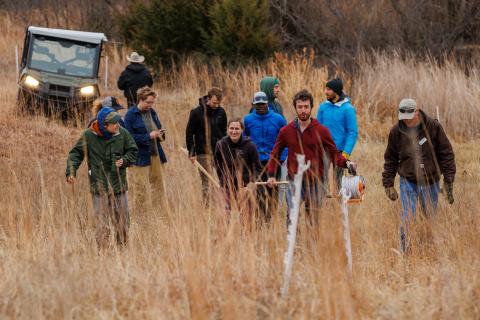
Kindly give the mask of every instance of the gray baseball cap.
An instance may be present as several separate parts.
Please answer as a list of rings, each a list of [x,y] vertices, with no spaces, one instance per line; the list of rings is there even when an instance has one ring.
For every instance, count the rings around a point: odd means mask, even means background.
[[[268,99],[267,94],[262,91],[256,92],[253,98],[252,103],[253,105],[260,104],[268,104]]]
[[[399,112],[398,114],[399,120],[409,120],[414,118],[415,113],[414,113],[417,109],[417,105],[415,100],[410,98],[405,98],[400,101],[399,106]]]

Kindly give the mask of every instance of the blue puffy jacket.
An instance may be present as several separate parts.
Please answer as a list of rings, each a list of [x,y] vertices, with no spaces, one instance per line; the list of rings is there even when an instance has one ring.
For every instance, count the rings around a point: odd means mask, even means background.
[[[152,140],[143,121],[141,113],[137,106],[132,106],[127,112],[124,119],[125,127],[133,137],[139,149],[136,166],[147,166],[151,164],[152,144]],[[160,159],[162,163],[168,162],[162,147],[158,139],[155,139]],[[158,128],[162,128],[160,121],[156,112],[154,109],[150,109],[152,119]]]
[[[338,150],[351,155],[354,147],[357,140],[358,132],[355,109],[350,102],[348,98],[342,95],[337,103],[334,104],[328,100],[320,104],[317,114],[317,119],[320,123],[328,128],[330,132]]]
[[[259,154],[260,161],[264,162],[269,160],[271,152],[281,128],[287,124],[285,118],[279,114],[269,110],[267,114],[261,115],[257,114],[255,110],[244,117],[244,136],[250,137],[257,147],[257,150]],[[288,150],[284,150],[281,155],[280,160],[283,161],[286,159]]]

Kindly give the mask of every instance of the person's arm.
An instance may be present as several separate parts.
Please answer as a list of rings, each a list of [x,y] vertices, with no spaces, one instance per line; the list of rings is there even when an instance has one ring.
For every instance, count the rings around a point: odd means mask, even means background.
[[[329,130],[325,127],[323,127],[321,133],[320,138],[323,145],[324,150],[327,152],[330,157],[331,161],[338,167],[345,168],[347,168],[347,160],[337,148],[334,142]]]
[[[244,127],[243,136],[246,137],[250,137],[250,125],[247,117],[244,117]]]
[[[70,151],[68,155],[67,162],[66,173],[66,177],[76,177],[76,173],[82,162],[84,158],[87,146],[86,137],[85,133],[83,133],[74,146]]]
[[[318,108],[317,115],[317,121],[321,124],[323,125],[324,124],[323,119],[323,113],[321,109],[322,109],[322,104],[320,104]]]
[[[250,178],[250,182],[254,182],[258,177],[262,171],[262,167],[260,161],[258,152],[255,143],[254,145],[253,141],[250,147],[250,154],[251,168],[252,174]]]
[[[147,133],[135,133],[134,131],[133,124],[135,120],[133,114],[134,113],[128,113],[127,111],[127,113],[124,120],[125,129],[127,129],[130,134],[133,138],[136,143],[146,145],[150,144],[150,139],[151,141],[150,135]]]
[[[127,89],[126,88],[127,82],[127,76],[125,71],[123,71],[120,76],[117,82],[117,85],[118,89],[123,90]]]
[[[132,165],[136,163],[138,154],[138,149],[137,145],[135,141],[128,131],[125,131],[126,137],[124,145],[124,151],[122,156],[123,162],[123,167],[127,167]]]
[[[223,109],[223,120],[221,124],[221,128],[223,136],[226,136],[227,134],[227,122],[228,122],[226,113]]]
[[[186,128],[186,146],[189,153],[190,158],[191,157],[196,155],[195,146],[194,135],[196,131],[195,126],[194,112],[193,109],[190,113]]]
[[[396,140],[395,133],[395,128],[390,131],[388,139],[387,147],[384,156],[384,170],[382,174],[382,183],[385,188],[390,188],[394,186],[394,180],[397,173],[398,168],[399,164],[399,157]]]
[[[345,122],[346,128],[346,132],[347,134],[344,148],[342,151],[346,153],[349,157],[351,155],[354,147],[356,143],[358,135],[358,130],[356,116],[356,112],[354,108],[349,106],[346,110],[346,124]]]
[[[451,144],[442,126],[438,123],[437,138],[437,145],[435,146],[435,150],[438,163],[442,174],[443,174],[445,183],[453,183],[455,178],[456,170],[455,155]]]
[[[279,164],[280,164],[280,155],[283,151],[286,146],[286,144],[284,134],[284,130],[281,130],[277,138],[274,146],[270,155],[270,159],[267,165],[268,171],[268,176],[271,177],[276,177],[277,172]]]

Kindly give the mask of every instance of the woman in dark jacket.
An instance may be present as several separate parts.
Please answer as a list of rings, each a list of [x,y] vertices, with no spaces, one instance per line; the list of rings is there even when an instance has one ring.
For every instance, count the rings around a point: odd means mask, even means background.
[[[261,166],[258,153],[255,144],[249,139],[242,136],[244,127],[240,119],[229,120],[227,131],[227,136],[223,138],[217,143],[214,158],[214,162],[218,177],[225,195],[227,211],[230,211],[232,202],[239,204],[245,204],[244,198],[249,193],[255,191],[255,181],[261,170]],[[248,210],[251,216],[251,207],[249,206]]]
[[[139,149],[137,162],[129,173],[129,178],[136,186],[132,189],[134,194],[133,198],[135,207],[144,207],[137,211],[154,206],[156,208],[165,209],[166,204],[163,171],[163,164],[167,162],[166,157],[160,142],[165,140],[165,130],[162,126],[156,112],[153,108],[157,95],[150,87],[143,87],[137,91],[138,101],[138,105],[130,107],[124,119],[125,127],[130,133],[134,139]]]

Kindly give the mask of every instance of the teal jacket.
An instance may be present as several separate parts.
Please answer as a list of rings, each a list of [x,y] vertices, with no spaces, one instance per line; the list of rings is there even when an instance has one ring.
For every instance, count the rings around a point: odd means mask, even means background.
[[[351,155],[352,152],[357,140],[358,132],[355,107],[353,107],[348,98],[344,95],[342,95],[337,103],[333,103],[327,100],[320,105],[317,114],[317,119],[320,123],[328,128],[338,150]]]

